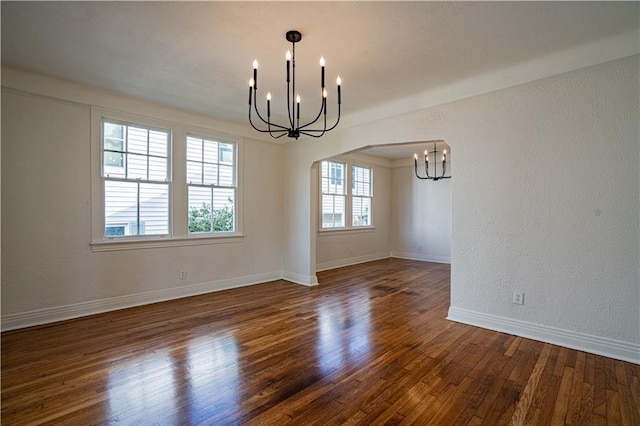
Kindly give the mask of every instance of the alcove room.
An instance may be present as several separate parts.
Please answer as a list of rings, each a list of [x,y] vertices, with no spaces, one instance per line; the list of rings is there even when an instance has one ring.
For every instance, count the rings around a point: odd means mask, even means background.
[[[640,424],[640,2],[141,2],[1,2],[0,304],[2,421],[7,424],[443,424]]]

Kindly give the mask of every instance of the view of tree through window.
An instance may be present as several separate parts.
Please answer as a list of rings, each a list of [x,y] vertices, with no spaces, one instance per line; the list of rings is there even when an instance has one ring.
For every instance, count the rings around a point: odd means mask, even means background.
[[[231,232],[235,231],[236,170],[235,144],[193,136],[187,136],[187,174],[189,215],[188,232],[194,233]]]

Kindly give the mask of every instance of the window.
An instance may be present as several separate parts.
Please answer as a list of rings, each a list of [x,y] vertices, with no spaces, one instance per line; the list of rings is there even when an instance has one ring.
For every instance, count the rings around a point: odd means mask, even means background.
[[[371,168],[352,165],[352,171],[351,175],[352,185],[351,195],[352,207],[352,227],[371,226],[372,189],[371,181],[372,173]]]
[[[169,131],[149,128],[144,126],[108,121],[103,121],[102,132],[102,180],[104,199],[104,237],[111,238],[151,235],[169,235],[169,229],[170,135]]]
[[[92,225],[91,246],[93,251],[114,251],[156,247],[169,247],[234,243],[242,241],[242,176],[241,172],[242,144],[233,134],[223,134],[208,128],[199,128],[176,122],[133,114],[114,111],[91,106],[91,160],[91,189]]]
[[[207,233],[234,232],[236,228],[236,159],[235,144],[231,143],[193,136],[187,136],[187,173],[188,195],[188,234]]]
[[[321,229],[346,229],[372,226],[373,174],[373,168],[356,165],[349,162],[345,163],[333,161],[322,161],[320,165],[321,197]],[[346,185],[347,179],[351,180],[351,185]],[[347,170],[350,170],[350,177],[346,175]]]
[[[321,164],[321,219],[323,229],[332,228],[345,228],[346,201],[345,170],[345,164],[331,161],[323,161]]]

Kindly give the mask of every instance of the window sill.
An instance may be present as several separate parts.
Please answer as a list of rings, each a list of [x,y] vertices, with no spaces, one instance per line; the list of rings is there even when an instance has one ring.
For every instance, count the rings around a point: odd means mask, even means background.
[[[317,232],[319,236],[329,236],[346,234],[374,232],[376,226],[368,226],[364,227],[344,228],[325,229],[321,229]]]
[[[209,235],[203,236],[194,236],[183,238],[167,238],[148,240],[118,240],[95,242],[90,243],[93,252],[100,252],[160,248],[187,246],[232,243],[237,243],[242,242],[244,238],[244,234],[226,234],[213,236]]]

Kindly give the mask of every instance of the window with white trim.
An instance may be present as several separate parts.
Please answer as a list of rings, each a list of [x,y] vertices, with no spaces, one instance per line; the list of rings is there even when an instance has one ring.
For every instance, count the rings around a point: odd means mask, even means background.
[[[169,186],[171,178],[170,152],[171,136],[168,130],[156,129],[145,126],[108,120],[102,120],[102,165],[103,211],[104,225],[103,236],[107,238],[154,235],[170,235],[169,222]]]
[[[364,228],[373,226],[372,210],[373,202],[373,168],[354,164],[349,160],[342,162],[331,160],[320,161],[320,230]]]
[[[321,161],[321,229],[344,228],[346,223],[346,187],[345,183],[346,175],[346,164],[332,161]]]
[[[371,218],[372,202],[372,168],[352,165],[351,170],[351,179],[352,183],[351,187],[352,227],[372,226]]]
[[[235,232],[236,228],[236,201],[237,197],[236,170],[236,143],[220,141],[188,134],[186,143],[187,153],[188,220],[188,234]]]

